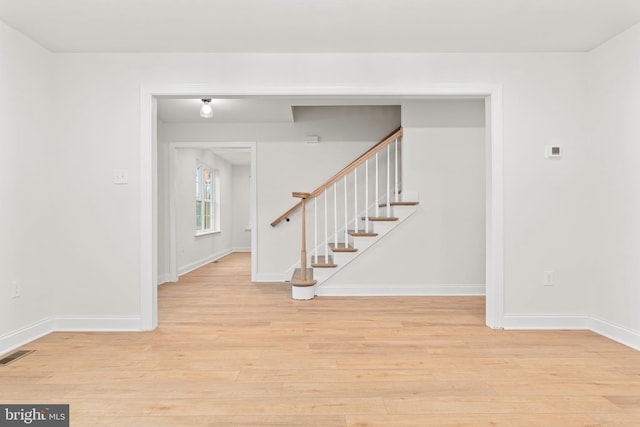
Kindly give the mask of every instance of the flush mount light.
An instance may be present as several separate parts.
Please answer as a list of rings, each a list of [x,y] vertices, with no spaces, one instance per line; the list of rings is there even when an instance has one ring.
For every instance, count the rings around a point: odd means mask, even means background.
[[[211,105],[210,106],[211,99],[203,99],[201,100],[203,104],[201,107],[200,112],[200,116],[204,118],[211,118],[213,117],[213,113]]]

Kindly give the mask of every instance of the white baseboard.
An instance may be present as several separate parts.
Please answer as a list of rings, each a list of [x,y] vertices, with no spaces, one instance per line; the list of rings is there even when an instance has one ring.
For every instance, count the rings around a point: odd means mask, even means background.
[[[290,280],[291,276],[284,273],[256,273],[256,276],[251,280],[254,282],[284,282]]]
[[[36,322],[19,329],[11,332],[0,337],[0,354],[4,354],[27,344],[52,332],[61,331],[88,332],[103,332],[107,331],[111,332],[142,331],[140,316],[54,316]]]
[[[217,260],[231,253],[232,251],[231,249],[227,249],[216,253],[212,254],[206,257],[183,266],[178,268],[178,275],[181,276],[197,269],[207,264]]]
[[[164,274],[162,275],[158,275],[157,284],[157,285],[161,285],[167,283],[172,282],[170,275],[171,274]]]
[[[0,337],[0,355],[7,353],[26,344],[50,333],[54,331],[52,318],[46,318],[1,336]]]
[[[538,330],[551,329],[558,330],[562,329],[571,330],[589,330],[600,335],[634,349],[640,351],[640,332],[614,323],[594,316],[580,315],[544,314],[533,314],[529,315],[504,315],[503,324],[504,329],[513,330]]]
[[[640,351],[640,331],[633,330],[628,328],[605,320],[594,316],[591,316],[589,320],[589,329],[596,333],[634,349]]]
[[[456,285],[428,284],[383,285],[379,284],[353,285],[341,285],[323,284],[316,287],[316,295],[321,296],[480,296],[485,295],[485,284],[460,284]]]
[[[589,317],[584,315],[562,314],[533,314],[527,315],[505,314],[503,320],[503,328],[510,330],[540,330],[549,329],[556,330],[560,329],[577,330],[589,329]]]
[[[80,332],[127,331],[141,331],[141,320],[139,316],[57,316],[53,319],[54,331]]]
[[[7,353],[54,331],[99,332],[138,331],[142,330],[140,317],[136,316],[55,316],[38,321],[19,329],[0,336],[0,355]],[[504,329],[513,330],[533,329],[542,330],[546,329],[589,330],[634,349],[640,351],[640,332],[599,318],[582,315],[565,315],[534,314],[530,315],[504,315]],[[321,286],[316,289],[316,295],[329,296],[382,296],[391,294],[366,294],[361,290],[357,293],[351,288],[352,293],[322,292]],[[445,295],[441,293],[433,293],[437,288],[432,289],[432,293],[426,293],[427,288],[423,288],[419,294],[417,289],[410,289],[404,287],[405,294],[397,293],[393,295]],[[282,278],[276,278],[277,274],[266,275],[260,275],[261,282],[284,282]],[[460,285],[455,295],[478,295],[473,293],[461,293],[470,287],[479,285]]]
[[[232,249],[232,253],[233,252],[250,253],[251,251],[251,247],[233,247]]]

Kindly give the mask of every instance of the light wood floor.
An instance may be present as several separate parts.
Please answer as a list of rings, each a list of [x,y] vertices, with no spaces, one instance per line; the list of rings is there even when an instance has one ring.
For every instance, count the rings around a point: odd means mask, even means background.
[[[640,425],[640,353],[587,331],[495,331],[484,327],[484,298],[413,297],[321,298],[304,302],[290,300],[290,289],[285,284],[250,284],[248,254],[234,254],[183,277],[179,284],[162,285],[159,294],[160,327],[150,333],[54,333],[24,347],[37,352],[0,370],[0,403],[70,403],[72,426],[424,426],[483,425],[527,426]]]

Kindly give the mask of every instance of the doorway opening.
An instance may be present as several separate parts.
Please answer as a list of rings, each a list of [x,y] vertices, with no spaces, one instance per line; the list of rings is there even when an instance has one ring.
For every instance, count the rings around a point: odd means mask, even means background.
[[[180,276],[233,252],[251,252],[251,271],[254,278],[256,249],[254,235],[256,213],[255,176],[255,143],[193,142],[158,142],[158,283],[177,282]],[[197,193],[210,199],[204,207],[202,201],[197,201]],[[203,219],[202,214],[206,212],[209,218]]]
[[[501,88],[497,86],[479,86],[475,87],[449,85],[418,90],[391,88],[383,94],[373,94],[367,89],[343,91],[299,89],[284,93],[280,90],[266,91],[262,88],[239,94],[201,87],[179,86],[161,89],[142,88],[141,130],[141,225],[140,230],[141,252],[140,256],[141,266],[141,329],[148,330],[157,327],[157,285],[158,243],[157,181],[157,103],[159,97],[199,96],[205,93],[225,97],[285,97],[303,96],[320,98],[324,96],[343,97],[361,97],[384,96],[400,98],[410,97],[417,99],[428,97],[480,96],[485,99],[487,144],[486,167],[486,293],[486,324],[493,328],[501,328],[503,320],[503,212],[502,189],[502,115]],[[253,220],[252,245],[257,249],[256,215]],[[256,250],[251,253],[255,260],[258,255]],[[257,262],[252,262],[252,269],[257,268]],[[255,142],[252,148],[255,161]],[[257,165],[253,162],[254,171]]]

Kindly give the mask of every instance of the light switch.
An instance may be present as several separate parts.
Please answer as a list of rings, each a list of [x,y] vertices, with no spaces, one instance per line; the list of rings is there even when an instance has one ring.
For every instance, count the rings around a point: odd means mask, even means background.
[[[128,184],[128,170],[119,169],[115,169],[117,170],[114,170],[114,184]]]

